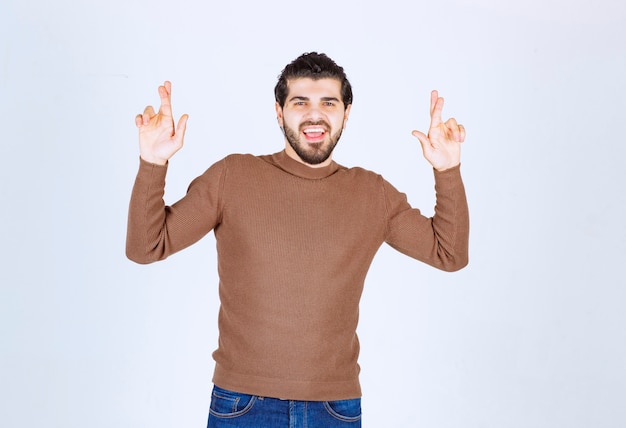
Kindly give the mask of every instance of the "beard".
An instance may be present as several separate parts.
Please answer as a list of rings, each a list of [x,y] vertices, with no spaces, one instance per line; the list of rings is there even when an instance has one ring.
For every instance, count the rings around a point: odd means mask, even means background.
[[[311,165],[317,165],[327,160],[331,155],[342,134],[343,129],[339,129],[336,133],[330,135],[330,140],[326,140],[319,143],[309,143],[300,141],[300,133],[285,125],[283,126],[283,132],[290,145],[302,161]],[[305,122],[300,125],[300,130],[307,126],[314,126],[318,125],[323,126],[326,130],[330,130],[330,126],[324,121],[309,122]]]

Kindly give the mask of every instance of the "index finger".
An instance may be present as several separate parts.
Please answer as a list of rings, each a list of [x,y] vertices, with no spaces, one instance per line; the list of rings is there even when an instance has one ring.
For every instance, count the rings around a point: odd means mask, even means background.
[[[161,100],[160,111],[163,115],[172,116],[171,99],[171,82],[165,81],[163,85],[158,88],[159,95]]]
[[[444,103],[444,99],[438,95],[438,91],[434,90],[431,93],[431,127],[436,127],[442,123],[442,111]]]

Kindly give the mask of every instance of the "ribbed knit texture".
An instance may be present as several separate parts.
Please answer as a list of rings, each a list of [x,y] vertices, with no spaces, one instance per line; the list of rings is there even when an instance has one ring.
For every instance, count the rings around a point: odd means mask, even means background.
[[[459,168],[435,173],[437,200],[434,218],[428,218],[409,206],[405,197],[379,175],[360,168],[346,168],[334,163],[322,168],[311,168],[288,157],[284,151],[268,156],[232,155],[216,163],[191,183],[185,197],[170,207],[163,203],[166,168],[141,161],[130,204],[127,241],[127,257],[139,263],[148,263],[162,259],[192,244],[213,229],[217,241],[220,301],[219,324],[219,346],[213,355],[216,362],[214,382],[222,388],[268,397],[317,401],[345,399],[360,397],[358,356],[359,344],[356,334],[358,307],[367,271],[376,252],[383,242],[412,257],[449,272],[467,265],[468,235],[468,210]]]

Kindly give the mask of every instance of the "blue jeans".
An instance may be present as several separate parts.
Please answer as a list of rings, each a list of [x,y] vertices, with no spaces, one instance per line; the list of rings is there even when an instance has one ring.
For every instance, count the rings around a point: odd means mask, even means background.
[[[312,401],[300,401],[284,400],[237,393],[214,386],[211,401],[208,422],[208,428],[332,428],[361,428],[361,398],[345,400],[320,402]]]

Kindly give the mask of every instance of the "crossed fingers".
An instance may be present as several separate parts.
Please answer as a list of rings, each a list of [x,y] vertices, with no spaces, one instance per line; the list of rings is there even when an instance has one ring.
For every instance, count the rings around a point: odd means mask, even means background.
[[[167,81],[161,86],[159,86],[158,91],[161,102],[159,112],[157,113],[152,106],[147,106],[144,110],[143,114],[138,114],[135,119],[135,123],[137,127],[147,126],[155,116],[160,115],[163,117],[172,118],[171,97],[171,82]]]
[[[444,104],[444,99],[438,95],[438,91],[434,90],[431,93],[431,101],[430,105],[431,121],[430,129],[439,128],[442,124],[446,129],[445,134],[451,137],[452,140],[458,142],[463,142],[465,138],[466,134],[464,126],[457,123],[456,119],[451,118],[444,122],[442,120],[442,112]]]

